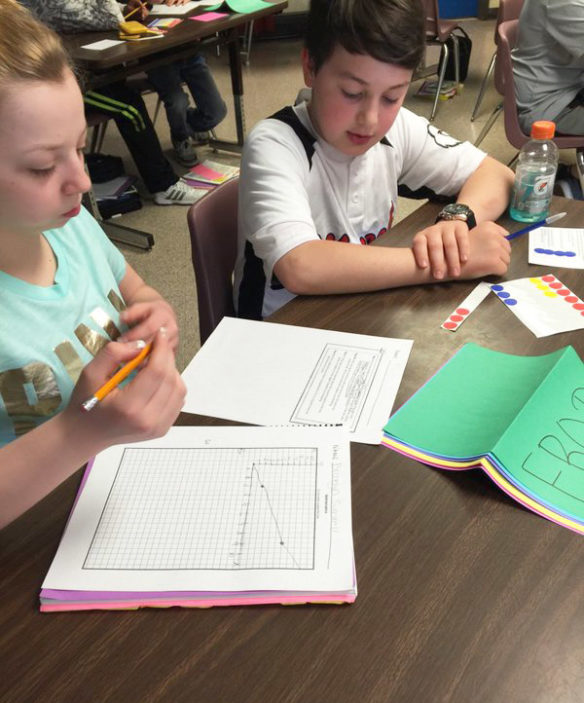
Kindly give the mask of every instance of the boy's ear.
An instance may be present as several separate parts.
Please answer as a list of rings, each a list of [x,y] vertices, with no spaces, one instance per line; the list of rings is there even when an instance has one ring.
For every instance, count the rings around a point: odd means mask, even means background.
[[[310,88],[312,87],[312,83],[315,75],[314,63],[307,49],[303,47],[301,54],[301,58],[304,81],[306,86]]]

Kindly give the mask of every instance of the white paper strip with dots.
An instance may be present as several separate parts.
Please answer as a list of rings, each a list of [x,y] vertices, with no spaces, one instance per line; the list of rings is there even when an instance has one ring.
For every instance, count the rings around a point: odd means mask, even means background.
[[[518,279],[491,286],[492,290],[497,296],[538,338],[560,333],[584,328],[584,303],[580,297],[568,288],[552,274],[539,277]]]
[[[485,282],[481,282],[475,288],[449,316],[441,325],[442,328],[451,331],[456,331],[464,321],[478,306],[487,296],[491,291],[491,285]]]

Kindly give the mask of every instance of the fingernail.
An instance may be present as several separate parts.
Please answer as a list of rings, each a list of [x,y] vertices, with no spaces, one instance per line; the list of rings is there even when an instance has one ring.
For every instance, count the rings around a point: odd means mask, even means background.
[[[142,349],[146,346],[146,342],[143,340],[136,340],[135,344],[138,349]]]
[[[167,328],[163,326],[162,325],[159,329],[160,334],[164,337],[166,338],[168,336],[167,332]]]

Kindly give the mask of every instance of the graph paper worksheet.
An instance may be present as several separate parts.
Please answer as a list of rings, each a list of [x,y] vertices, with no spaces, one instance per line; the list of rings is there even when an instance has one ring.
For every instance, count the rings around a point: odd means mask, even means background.
[[[225,428],[175,427],[162,439],[108,449],[95,459],[43,588],[79,590],[173,590],[206,591],[323,589],[352,581],[352,560],[343,557],[352,553],[348,436],[337,429],[313,429],[233,427]]]

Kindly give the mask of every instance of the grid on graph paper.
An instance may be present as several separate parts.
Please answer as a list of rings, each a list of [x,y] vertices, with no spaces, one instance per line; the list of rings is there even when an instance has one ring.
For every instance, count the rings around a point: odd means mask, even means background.
[[[126,570],[234,570],[257,569],[313,569],[315,533],[318,450],[314,448],[273,448],[201,448],[159,449],[129,448],[125,450],[84,563],[83,569]]]

